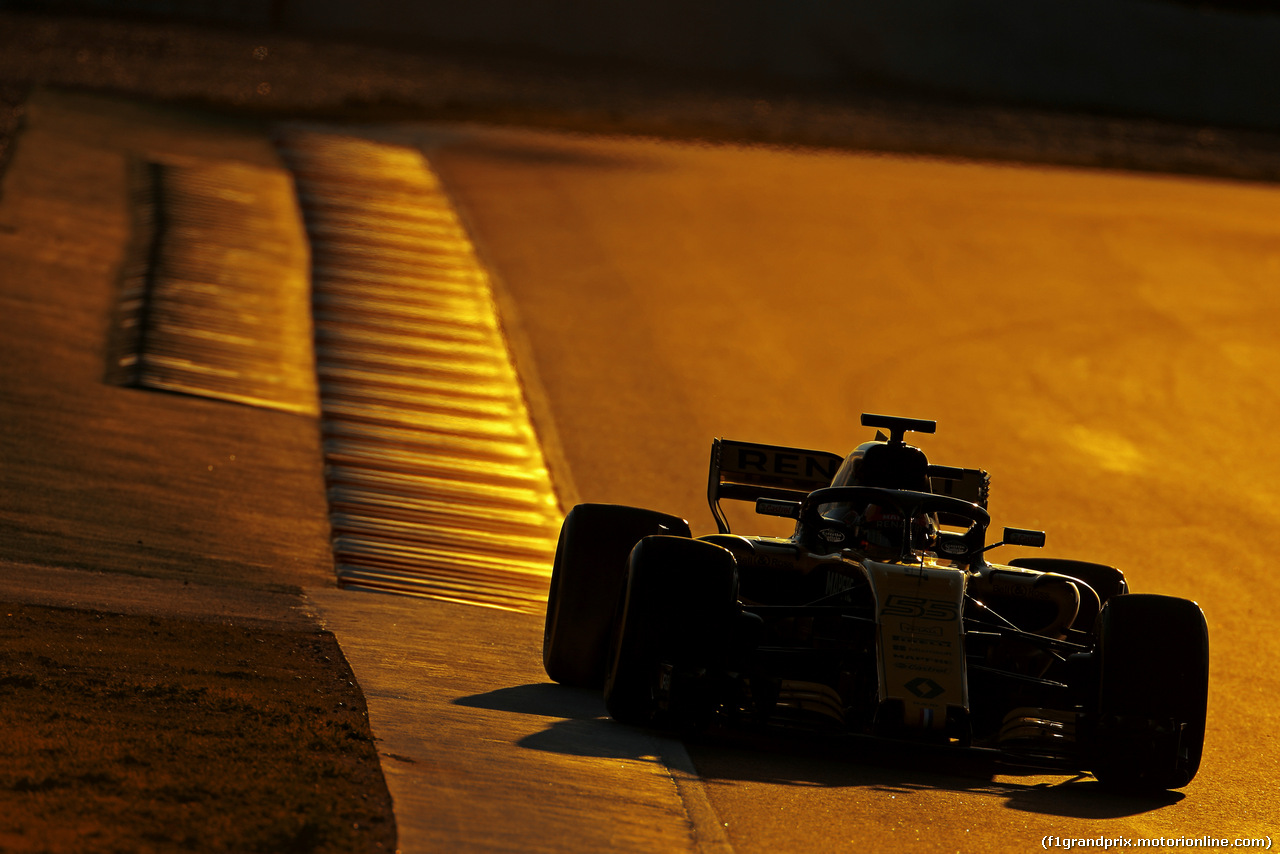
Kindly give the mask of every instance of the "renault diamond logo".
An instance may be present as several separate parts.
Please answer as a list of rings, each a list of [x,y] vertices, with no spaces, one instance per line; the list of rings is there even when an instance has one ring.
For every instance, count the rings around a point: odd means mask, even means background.
[[[945,689],[933,680],[925,677],[918,677],[906,683],[904,687],[913,694],[918,697],[926,700],[935,698],[944,693]]]

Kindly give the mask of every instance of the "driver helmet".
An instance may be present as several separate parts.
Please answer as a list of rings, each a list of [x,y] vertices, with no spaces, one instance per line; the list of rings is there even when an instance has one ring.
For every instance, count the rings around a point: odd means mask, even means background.
[[[903,520],[896,507],[887,508],[875,503],[866,505],[862,513],[846,520],[853,529],[861,547],[870,556],[890,557],[901,550],[901,535]]]

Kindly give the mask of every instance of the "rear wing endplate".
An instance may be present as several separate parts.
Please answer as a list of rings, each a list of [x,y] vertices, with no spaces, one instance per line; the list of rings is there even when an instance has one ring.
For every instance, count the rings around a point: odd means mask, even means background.
[[[827,452],[736,441],[718,438],[712,442],[708,483],[708,501],[720,533],[730,533],[729,523],[719,503],[721,499],[752,501],[762,498],[800,500],[815,490],[828,486],[845,458],[839,455]]]
[[[927,471],[929,478],[931,491],[935,494],[955,497],[978,505],[984,509],[988,508],[990,485],[990,476],[985,470],[960,468],[936,465],[930,465]]]

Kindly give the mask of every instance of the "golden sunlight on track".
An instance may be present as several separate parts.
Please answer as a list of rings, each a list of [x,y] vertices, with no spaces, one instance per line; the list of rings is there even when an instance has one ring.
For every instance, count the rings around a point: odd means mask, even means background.
[[[1271,186],[1193,179],[823,152],[694,145],[457,127],[422,129],[418,136],[520,319],[517,366],[540,379],[534,408],[561,442],[549,455],[559,491],[578,500],[634,504],[687,516],[698,534],[713,529],[704,499],[708,445],[714,436],[845,452],[868,437],[856,422],[864,410],[938,420],[938,434],[917,440],[936,462],[991,470],[994,524],[1046,529],[1049,555],[1113,563],[1126,571],[1134,590],[1195,598],[1207,613],[1213,649],[1208,738],[1200,774],[1185,790],[1151,800],[1103,794],[1091,779],[1037,774],[866,745],[704,743],[688,747],[734,851],[1031,851],[1046,838],[1246,837],[1277,834],[1280,697],[1280,579],[1269,556],[1280,482],[1280,349],[1274,329],[1280,314],[1280,192]],[[739,514],[734,530],[760,531],[757,521]]]
[[[279,144],[295,175],[311,242],[318,371],[327,481],[339,584],[517,610],[541,611],[559,527],[559,510],[497,322],[489,284],[466,235],[422,156],[412,149],[332,135],[300,132],[286,134]]]

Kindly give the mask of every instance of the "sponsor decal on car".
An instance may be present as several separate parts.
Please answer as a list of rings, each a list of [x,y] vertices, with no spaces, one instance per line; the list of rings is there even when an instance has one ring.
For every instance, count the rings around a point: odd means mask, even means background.
[[[947,706],[969,707],[963,653],[962,605],[966,584],[966,574],[949,568],[921,565],[907,566],[866,561],[864,565],[877,599],[878,647],[880,662],[880,698],[901,700],[904,707],[904,723],[913,728],[938,729],[945,727]]]

